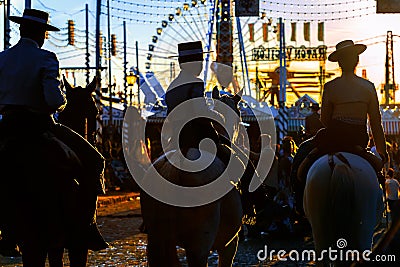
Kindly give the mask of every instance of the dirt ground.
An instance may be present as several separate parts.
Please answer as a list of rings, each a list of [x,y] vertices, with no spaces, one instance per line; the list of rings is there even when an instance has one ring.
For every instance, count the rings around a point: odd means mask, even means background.
[[[146,250],[147,236],[139,231],[139,227],[142,222],[140,211],[139,196],[134,194],[126,195],[122,198],[117,196],[105,197],[99,201],[98,216],[98,222],[99,228],[106,240],[111,245],[108,249],[96,252],[90,252],[87,266],[116,267],[147,266]],[[260,262],[257,258],[257,252],[266,246],[270,249],[281,249],[288,251],[295,249],[300,250],[313,248],[311,235],[308,233],[266,235],[256,238],[247,238],[240,241],[238,250],[233,266],[239,267],[256,266],[314,266],[315,262],[301,262],[279,261],[276,257]],[[0,256],[0,266],[9,267],[22,267],[22,263],[20,258],[7,258]],[[209,266],[217,266],[217,257],[216,253],[212,253],[209,258]],[[184,251],[180,249],[178,251],[183,266],[186,266]],[[65,266],[69,266],[67,255],[65,255]]]

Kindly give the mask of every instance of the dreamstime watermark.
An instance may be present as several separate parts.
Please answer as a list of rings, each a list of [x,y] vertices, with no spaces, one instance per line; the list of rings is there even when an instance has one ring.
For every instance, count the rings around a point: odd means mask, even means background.
[[[168,179],[172,174],[160,171],[152,164],[149,156],[145,153],[146,127],[147,121],[141,117],[140,111],[133,107],[129,107],[126,111],[123,126],[122,142],[124,155],[130,172],[138,185],[150,196],[166,204],[182,207],[194,207],[209,204],[219,199],[229,192],[243,175],[245,171],[246,161],[249,157],[250,149],[244,149],[237,153],[231,153],[228,162],[223,170],[219,170],[218,176],[207,183],[199,186],[184,186],[174,183],[174,179]],[[229,106],[218,99],[214,99],[213,110],[208,107],[203,97],[196,97],[183,102],[175,107],[162,122],[161,141],[164,157],[177,169],[186,173],[193,173],[192,179],[201,176],[202,172],[217,162],[217,147],[211,139],[207,138],[200,141],[198,153],[191,158],[180,153],[178,138],[183,127],[189,122],[197,118],[205,118],[217,121],[229,135],[229,139],[233,139],[235,125],[240,119],[238,114]],[[260,186],[270,170],[275,154],[274,148],[261,139],[259,159],[255,174],[251,180],[249,187],[250,193]],[[261,135],[270,135],[273,144],[276,140],[274,119],[266,104],[264,108],[268,113],[263,113],[249,105],[245,108],[253,114],[252,121],[258,128]],[[175,83],[175,87],[168,90],[182,90],[181,86],[195,83],[199,84],[199,78],[190,80],[187,76],[181,83]],[[249,143],[249,137],[247,131],[241,131],[242,139]],[[224,65],[224,73],[227,67]]]
[[[327,261],[348,261],[355,262],[353,261],[376,262],[396,262],[396,255],[373,255],[371,250],[358,251],[358,250],[345,249],[347,246],[347,242],[344,238],[339,238],[336,243],[337,248],[329,248],[321,251],[321,253],[318,253],[314,250],[304,250],[300,251],[296,250],[291,250],[289,251],[281,249],[282,250],[269,250],[267,245],[264,246],[264,249],[257,251],[257,257],[259,261],[265,261],[268,259],[273,259],[275,255],[277,260],[282,261]]]

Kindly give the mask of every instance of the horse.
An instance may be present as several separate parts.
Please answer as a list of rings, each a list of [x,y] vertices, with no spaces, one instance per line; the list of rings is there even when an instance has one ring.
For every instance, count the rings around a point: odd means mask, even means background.
[[[379,185],[375,170],[368,161],[357,155],[346,152],[338,152],[325,155],[319,158],[311,167],[308,172],[306,182],[303,201],[305,214],[311,225],[315,247],[317,255],[322,255],[324,250],[328,251],[330,248],[342,250],[354,250],[359,252],[359,256],[364,250],[371,250],[373,235],[375,227],[380,223],[383,211],[382,191]],[[335,263],[347,265],[353,260],[358,260],[349,256],[348,258],[342,258]],[[327,253],[324,259],[317,263],[324,266],[335,259],[327,259]]]
[[[242,225],[243,213],[240,193],[236,186],[232,186],[230,190],[224,195],[211,203],[189,207],[182,207],[163,203],[149,194],[144,189],[141,193],[141,206],[143,219],[148,235],[147,253],[149,266],[179,266],[179,261],[177,255],[176,246],[180,246],[185,249],[187,262],[190,267],[207,266],[208,257],[211,250],[217,250],[219,259],[219,266],[232,266],[233,260],[236,253],[239,238],[238,234]],[[176,168],[169,159],[174,158],[177,152],[173,150],[168,151],[153,163],[152,167],[168,181],[186,187],[193,187],[202,186],[215,180],[225,169],[225,162],[217,156],[206,169],[196,172],[189,172]],[[239,113],[237,105],[241,95],[237,95],[220,97],[220,101],[226,103]],[[193,160],[198,157],[198,149],[188,148],[186,157]],[[155,173],[148,170],[142,181],[153,181]],[[240,177],[232,178],[232,183],[237,183]],[[214,99],[217,94],[213,94]]]

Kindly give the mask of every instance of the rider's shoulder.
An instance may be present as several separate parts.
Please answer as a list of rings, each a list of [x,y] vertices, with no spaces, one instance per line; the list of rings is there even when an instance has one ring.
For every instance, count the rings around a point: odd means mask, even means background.
[[[370,81],[364,78],[357,76],[356,75],[357,79],[357,82],[362,85],[364,85],[364,86],[369,88],[375,90],[375,85]]]
[[[329,88],[333,88],[337,86],[337,85],[340,80],[340,78],[338,77],[336,78],[335,78],[332,80],[326,83],[325,82],[324,89],[325,90],[329,90]]]

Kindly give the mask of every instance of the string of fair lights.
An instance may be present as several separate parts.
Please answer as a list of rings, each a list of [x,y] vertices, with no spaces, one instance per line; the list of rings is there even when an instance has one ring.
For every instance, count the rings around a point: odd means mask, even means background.
[[[303,22],[307,21],[312,22],[316,21],[321,22],[356,18],[372,14],[375,12],[369,12],[376,8],[376,1],[368,0],[350,0],[337,2],[325,1],[270,1],[262,0],[260,9],[261,13],[260,18],[269,20],[284,16],[286,22]],[[182,11],[186,11],[190,9],[196,9],[200,5],[205,5],[207,1],[192,1],[178,0],[174,1],[162,0],[151,0],[144,3],[138,2],[119,0],[110,0],[113,4],[109,15],[113,18],[131,23],[161,24],[161,27],[156,29],[158,31],[170,24],[176,23],[176,16],[182,15]],[[65,27],[60,32],[50,33],[51,39],[47,41],[54,47],[64,49],[72,47],[68,43],[68,27]],[[77,45],[72,46],[76,51],[81,53],[62,58],[60,59],[66,59],[83,56],[84,44],[85,35],[79,33],[85,33],[85,31],[75,27],[76,32],[75,37]],[[46,6],[42,1],[38,0],[42,7],[52,12],[58,12],[72,16],[85,11],[83,9],[69,13]],[[193,24],[200,20],[206,23],[207,19],[201,19],[204,14],[194,14],[185,12],[185,17],[192,16],[196,19],[187,22]],[[94,53],[95,45],[95,34],[91,33],[89,39],[90,53]],[[152,51],[154,57],[165,58],[164,54],[170,49],[160,49],[157,51]],[[128,54],[132,56],[136,54],[135,48],[127,46]],[[118,57],[122,52],[122,41],[117,44],[117,51]],[[21,11],[12,5],[14,13],[21,15]],[[60,51],[60,54],[69,54],[75,50],[68,50],[66,51]],[[108,16],[107,12],[102,12],[101,15]],[[356,8],[347,8],[355,5],[359,6]],[[141,54],[142,58],[149,56]],[[153,12],[146,12],[149,8]],[[144,49],[140,49],[141,52],[148,50]],[[90,11],[93,17],[94,11]],[[17,31],[13,27],[12,31]],[[258,37],[257,41],[263,37]],[[272,41],[272,38],[267,41]]]

